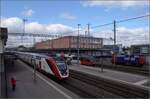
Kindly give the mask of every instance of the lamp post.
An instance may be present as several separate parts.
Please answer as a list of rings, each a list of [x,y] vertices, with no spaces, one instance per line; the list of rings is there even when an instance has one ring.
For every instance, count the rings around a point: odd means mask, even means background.
[[[77,43],[77,59],[78,61],[77,62],[79,66],[79,28],[81,25],[82,24],[78,24],[78,30]]]
[[[21,40],[22,42],[22,46],[23,44],[23,38],[25,31],[25,22],[29,21],[27,19],[23,19],[23,32]]]
[[[114,57],[113,55],[114,59],[113,62],[114,60],[114,66],[116,63],[115,55],[116,53],[115,49],[116,45],[116,21],[114,19],[114,45],[113,49],[114,53],[113,52]]]
[[[88,22],[87,26],[88,24],[88,37],[90,37],[90,24]]]
[[[116,45],[116,21],[114,19],[114,45]]]

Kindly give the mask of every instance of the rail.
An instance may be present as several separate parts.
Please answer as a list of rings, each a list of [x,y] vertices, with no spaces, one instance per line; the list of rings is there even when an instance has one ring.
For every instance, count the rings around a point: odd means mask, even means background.
[[[108,78],[93,76],[85,73],[77,72],[79,71],[70,70],[70,73],[71,77],[78,79],[88,84],[95,86],[99,88],[101,88],[109,92],[111,92],[117,95],[121,96],[125,98],[148,98],[149,96],[149,88],[142,86],[140,86],[129,83],[121,81],[114,80],[109,78],[108,80]]]
[[[146,69],[148,70],[141,68],[143,67],[136,67],[130,66],[116,65],[111,64],[113,65],[109,65],[103,64],[103,68],[106,68],[115,70],[127,72],[132,73],[143,75],[148,76],[150,75],[149,69]],[[94,66],[98,67],[101,67],[101,64],[97,64]]]

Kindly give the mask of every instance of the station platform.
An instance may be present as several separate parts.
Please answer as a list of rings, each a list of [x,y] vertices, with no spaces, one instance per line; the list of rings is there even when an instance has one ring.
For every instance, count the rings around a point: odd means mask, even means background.
[[[72,64],[74,65],[69,65],[69,67],[72,71],[73,70],[85,73],[96,76],[100,77],[104,77],[109,79],[109,78],[111,79],[123,81],[131,83],[142,86],[145,86],[145,83],[149,82],[148,81],[148,77],[140,75],[129,73],[118,71],[113,70],[109,69],[105,69],[104,67],[103,72],[100,67],[94,67],[82,65]]]
[[[19,60],[15,60],[14,63],[14,65],[12,64],[8,66],[7,67],[7,97],[10,98],[33,98],[38,99],[36,98],[42,99],[40,98],[57,99],[55,98],[60,99],[77,98],[79,97],[75,94],[66,89],[60,85],[56,83],[42,74],[38,72],[36,72],[36,80],[34,80],[34,72],[32,68],[26,65],[26,64]],[[15,91],[12,91],[12,88],[10,82],[11,77],[13,77],[17,80],[16,89]]]

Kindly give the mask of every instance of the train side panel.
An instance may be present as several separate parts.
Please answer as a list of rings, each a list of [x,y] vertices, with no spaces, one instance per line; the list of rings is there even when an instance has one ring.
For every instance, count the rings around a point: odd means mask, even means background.
[[[138,66],[143,66],[145,64],[145,60],[144,56],[140,55],[123,55],[119,56],[121,55],[115,55],[117,56],[113,56],[112,59],[112,63],[115,64],[113,63],[118,64],[125,65]]]
[[[40,69],[44,71],[53,75],[55,74],[51,71],[49,63],[48,65],[46,61],[43,57],[41,60],[41,68]]]
[[[69,71],[67,66],[64,61],[65,60],[56,59],[58,58],[53,59],[54,57],[53,58],[49,56],[39,54],[33,53],[19,52],[15,54],[19,57],[19,58],[32,66],[33,66],[37,67],[35,68],[41,70],[45,72],[53,75],[58,79],[60,80],[61,79],[68,78],[69,74]]]

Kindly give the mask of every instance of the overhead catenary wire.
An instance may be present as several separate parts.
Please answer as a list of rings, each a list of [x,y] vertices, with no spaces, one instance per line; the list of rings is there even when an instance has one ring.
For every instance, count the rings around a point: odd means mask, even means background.
[[[113,22],[109,23],[104,24],[91,27],[92,29],[95,28],[107,26],[113,24]]]
[[[116,19],[116,23],[119,23],[132,20],[138,19],[150,16],[150,14],[146,14],[144,15],[135,17],[121,20],[117,21]],[[102,27],[114,24],[114,22],[110,22],[110,23],[103,24],[95,26],[92,26],[91,29],[96,28]],[[79,32],[77,31],[79,30],[74,30],[70,32],[63,33],[63,35],[70,34],[75,32]],[[11,35],[15,35],[16,34],[10,33],[7,34]],[[81,29],[79,31],[83,31],[85,30]],[[19,35],[21,35],[20,33]],[[36,35],[35,33],[34,35]],[[18,34],[17,33],[17,35],[18,35]],[[25,33],[25,35],[26,35],[26,34]],[[47,34],[46,33],[46,35],[47,35]]]
[[[116,21],[116,23],[119,23],[132,20],[138,19],[150,16],[150,14],[146,14],[144,15],[135,17],[126,19],[121,19],[123,20]],[[96,28],[102,27],[114,24],[114,22],[110,22],[110,23],[103,24],[95,26],[92,26],[91,29]],[[73,33],[78,31],[78,30],[75,30],[71,32],[63,33],[64,34],[68,34]],[[79,31],[83,31],[84,30],[79,30]]]
[[[121,19],[123,20],[116,21],[116,23],[119,23],[132,20],[138,19],[150,16],[150,14],[146,14],[144,15],[135,17],[126,19]],[[110,25],[114,24],[114,22],[112,22],[104,24],[91,27],[92,28],[96,28]]]
[[[150,14],[146,14],[144,15],[135,17],[126,19],[120,20],[115,22],[119,23],[132,20],[138,19],[150,16]]]
[[[80,30],[77,29],[70,32],[63,33],[65,36],[65,34],[69,34],[74,33],[79,31],[79,32],[87,30],[86,29],[86,27],[82,28],[84,29],[78,29]]]

